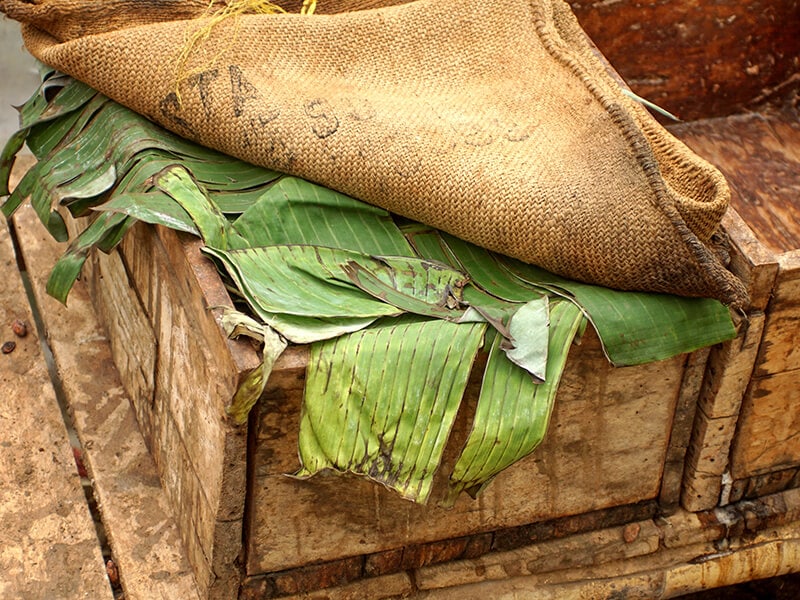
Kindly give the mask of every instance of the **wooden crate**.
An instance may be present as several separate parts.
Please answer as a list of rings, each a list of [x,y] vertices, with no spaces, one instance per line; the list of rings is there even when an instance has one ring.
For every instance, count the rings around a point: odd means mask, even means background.
[[[133,405],[142,434],[154,459],[201,592],[210,597],[234,597],[240,578],[238,563],[242,549],[242,529],[246,495],[247,429],[230,424],[224,414],[244,375],[260,363],[255,349],[248,344],[227,339],[210,307],[231,304],[214,266],[199,254],[199,240],[178,236],[171,230],[138,225],[129,233],[118,251],[92,256],[84,271],[98,315],[109,335],[114,361]]]
[[[307,349],[293,347],[279,359],[264,396],[245,427],[231,426],[224,413],[242,376],[257,363],[249,345],[226,341],[209,306],[230,304],[218,277],[190,238],[142,224],[136,227],[117,252],[96,258],[89,275],[97,304],[113,340],[114,353],[169,496],[202,591],[212,597],[262,598],[302,593],[358,580],[365,582],[350,598],[408,593],[408,572],[434,568],[449,585],[463,583],[451,561],[490,557],[575,534],[609,530],[621,557],[655,551],[663,534],[653,528],[651,518],[675,508],[679,500],[690,510],[706,510],[736,499],[794,485],[798,466],[796,388],[792,385],[800,357],[795,349],[798,279],[797,229],[791,214],[798,182],[790,174],[776,182],[761,176],[766,166],[796,167],[799,145],[795,126],[776,115],[694,122],[676,129],[676,133],[725,172],[734,186],[734,208],[723,223],[733,243],[732,268],[747,282],[753,299],[740,337],[717,347],[650,365],[613,369],[608,364],[591,329],[571,353],[546,442],[532,455],[500,475],[477,501],[462,497],[452,511],[414,505],[369,482],[322,475],[302,482],[284,476],[298,467],[296,444]],[[641,73],[632,80],[634,88],[673,109],[646,85],[676,84],[683,93],[679,108],[688,116],[717,116],[740,110],[797,65],[778,58],[772,70],[745,64],[722,64],[730,40],[740,41],[739,24],[755,23],[767,34],[754,47],[761,58],[773,51],[770,23],[732,2],[716,3],[705,12],[655,10],[663,32],[677,32],[698,15],[708,27],[698,44],[713,41],[720,56],[700,93],[672,73],[689,73],[683,60],[675,64],[674,37],[646,35],[657,26],[638,4],[625,1],[574,5],[590,34],[626,78],[647,60],[625,67],[623,56],[666,56],[668,62],[649,80]],[[444,472],[463,442],[477,388],[474,381],[449,443]],[[750,197],[767,204],[786,239],[773,235]],[[718,94],[734,68],[741,96]],[[631,32],[626,43],[613,45],[615,30]],[[597,19],[612,7],[617,19]],[[783,15],[788,2],[771,3]],[[637,546],[639,527],[649,531]],[[778,45],[797,42],[779,35]]]
[[[722,170],[732,186],[732,207],[724,223],[733,244],[732,268],[747,282],[751,295],[749,325],[743,337],[715,351],[703,393],[692,450],[693,468],[687,471],[687,491],[684,497],[687,507],[698,510],[747,497],[753,497],[800,485],[800,343],[800,196],[800,114],[791,105],[738,116],[696,122],[674,128],[675,133]]]
[[[227,341],[210,308],[231,303],[214,268],[200,253],[196,239],[139,223],[115,253],[95,257],[87,275],[100,314],[112,341],[112,350],[180,526],[201,589],[211,597],[234,597],[243,576],[245,589],[257,597],[316,589],[364,577],[399,572],[429,564],[519,547],[530,542],[653,517],[661,505],[674,507],[679,497],[683,461],[708,350],[651,364],[617,369],[610,367],[591,328],[572,350],[546,441],[534,454],[500,475],[477,501],[463,496],[453,510],[415,505],[368,481],[322,475],[303,482],[284,476],[297,468],[297,435],[307,353],[306,347],[291,347],[277,363],[264,396],[246,426],[235,427],[224,414],[243,375],[256,364],[256,354],[247,343]],[[446,453],[450,465],[463,444],[479,387],[479,365]]]

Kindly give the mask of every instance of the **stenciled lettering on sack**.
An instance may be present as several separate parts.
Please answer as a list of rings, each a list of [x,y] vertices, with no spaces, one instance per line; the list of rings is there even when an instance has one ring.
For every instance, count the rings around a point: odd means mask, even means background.
[[[239,66],[230,64],[228,68],[230,80],[233,115],[237,118],[247,115],[247,127],[255,136],[257,131],[278,118],[281,113],[279,108],[272,106],[268,106],[263,96],[255,85],[248,80]],[[248,116],[246,112],[252,115],[252,111],[246,111],[247,106],[252,100],[259,111],[256,116]],[[250,146],[249,136],[245,135],[245,145]]]
[[[211,120],[212,116],[211,89],[211,85],[217,78],[220,72],[216,69],[212,69],[194,75],[189,78],[188,82],[191,88],[197,88],[202,106],[207,120]]]
[[[248,100],[255,100],[259,99],[260,95],[257,89],[244,75],[241,68],[235,64],[228,67],[229,72],[234,116],[239,118],[244,112],[245,106]]]
[[[368,121],[372,119],[378,114],[372,103],[367,98],[359,97],[350,97],[345,99],[347,116],[357,121]]]
[[[196,135],[194,130],[186,120],[180,114],[182,111],[181,103],[176,92],[171,92],[160,101],[159,106],[162,115],[167,121],[166,126],[173,128],[176,126],[193,137]]]
[[[520,124],[515,122],[507,125],[505,136],[504,136],[507,141],[514,143],[523,142],[529,139],[533,133],[534,130],[538,127],[538,123]]]
[[[495,139],[493,134],[489,131],[487,127],[474,121],[470,121],[462,123],[453,123],[452,127],[454,132],[461,140],[465,144],[478,148],[487,146],[493,143]]]
[[[324,99],[312,99],[305,104],[305,114],[312,119],[311,128],[312,132],[320,139],[325,139],[337,132],[339,125],[339,121],[328,101]]]

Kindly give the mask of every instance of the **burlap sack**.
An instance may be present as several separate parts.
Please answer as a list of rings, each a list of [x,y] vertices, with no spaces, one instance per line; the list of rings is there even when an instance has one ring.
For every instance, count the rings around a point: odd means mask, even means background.
[[[32,54],[179,134],[245,160],[312,180],[486,247],[576,279],[616,288],[714,297],[739,307],[746,302],[746,290],[711,251],[712,237],[728,204],[729,190],[721,174],[664,131],[639,105],[626,97],[592,49],[566,3],[561,0],[419,0],[414,2],[319,0],[319,14],[245,15],[216,24],[207,40],[192,50],[187,64],[178,67],[188,34],[205,24],[206,0],[42,0],[34,4],[20,0],[0,0],[0,10],[23,22],[25,42]],[[197,73],[183,81],[176,95],[179,71]],[[384,4],[368,10],[338,11]]]

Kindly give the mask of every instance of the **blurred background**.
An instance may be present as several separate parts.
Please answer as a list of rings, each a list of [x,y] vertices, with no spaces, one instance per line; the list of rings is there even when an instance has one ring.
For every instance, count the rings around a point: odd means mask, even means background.
[[[14,106],[20,105],[32,95],[39,83],[39,77],[34,59],[24,50],[18,23],[0,16],[0,144],[4,144],[8,137],[18,129],[18,114]]]

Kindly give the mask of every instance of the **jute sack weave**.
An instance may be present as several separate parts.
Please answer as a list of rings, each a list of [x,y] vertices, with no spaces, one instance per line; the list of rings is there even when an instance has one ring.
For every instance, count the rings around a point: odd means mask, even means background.
[[[245,160],[309,179],[476,243],[571,278],[616,288],[713,297],[738,307],[746,304],[746,291],[711,248],[730,195],[722,175],[662,129],[641,106],[626,97],[593,50],[567,4],[561,0],[419,0],[415,2],[320,0],[320,7],[335,14],[245,14],[217,23],[181,63],[188,36],[208,24],[206,0],[39,0],[0,0],[1,11],[23,22],[24,43],[35,56],[183,136]]]

